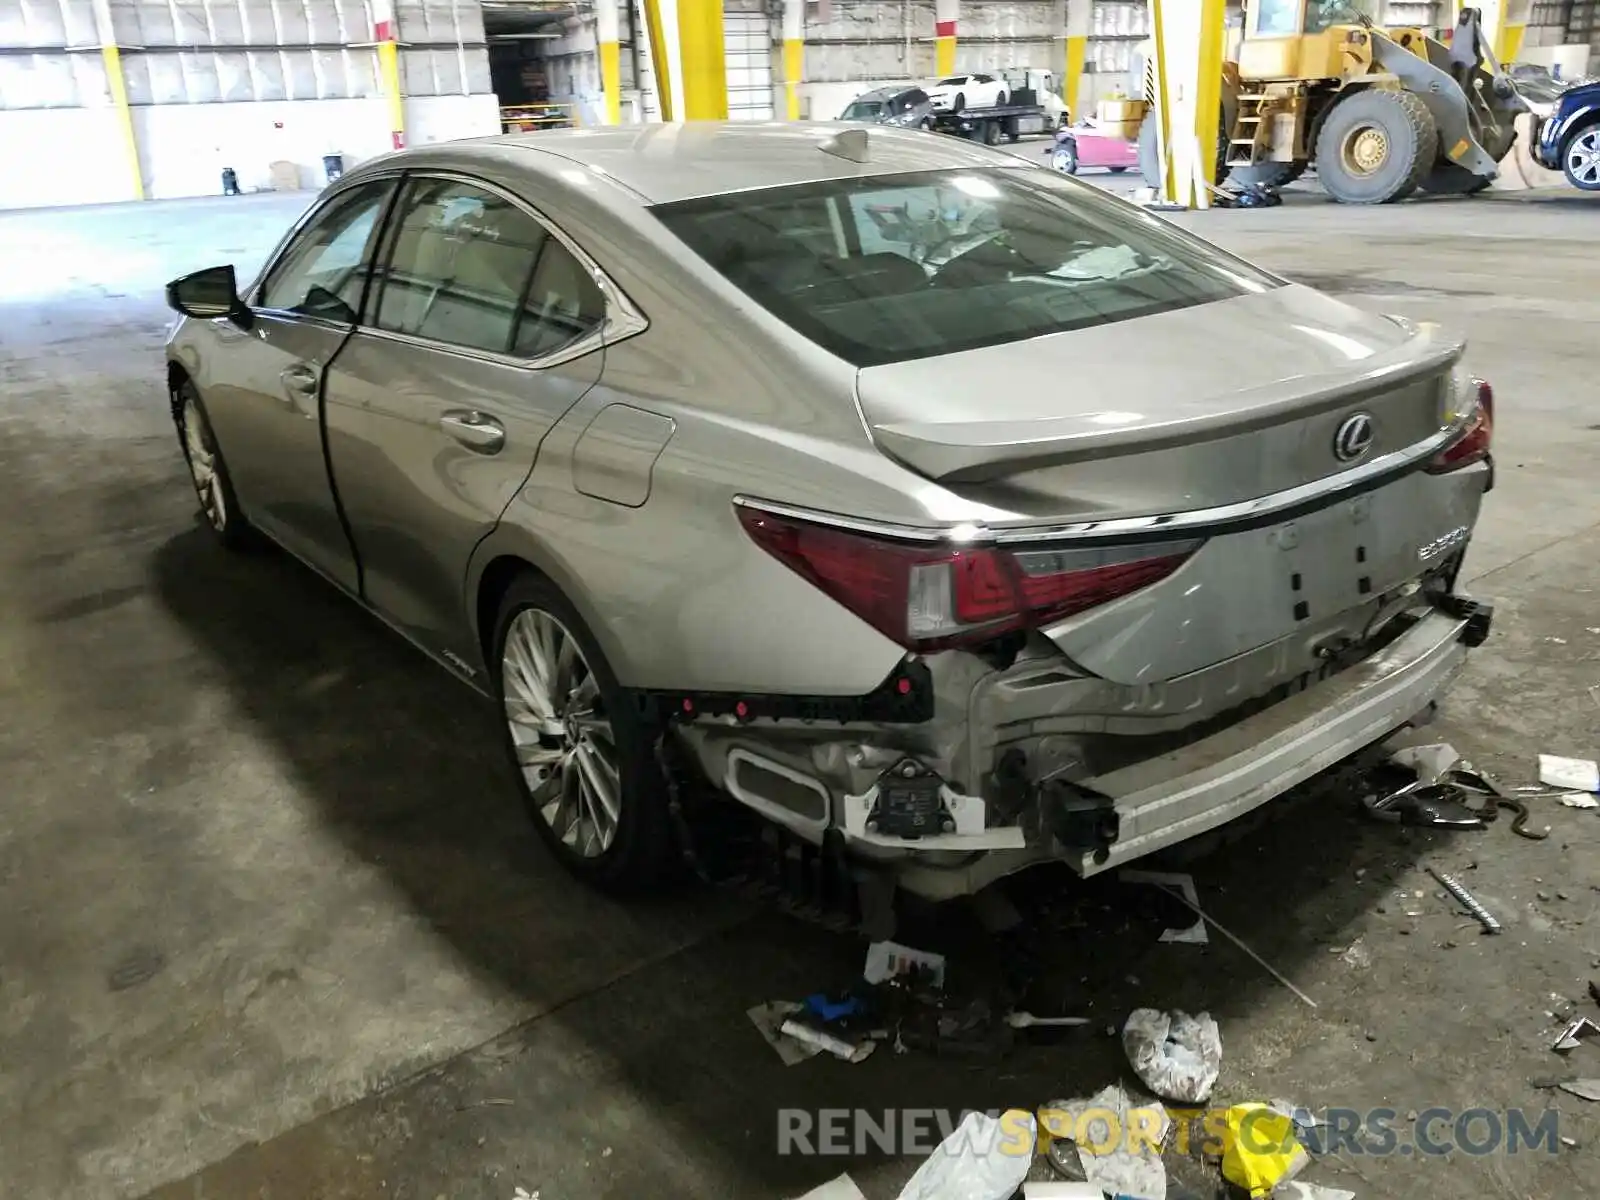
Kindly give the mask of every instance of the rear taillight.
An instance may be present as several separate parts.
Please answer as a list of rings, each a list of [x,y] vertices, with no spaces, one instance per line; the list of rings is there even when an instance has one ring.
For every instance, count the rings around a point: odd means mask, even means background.
[[[737,514],[748,535],[763,549],[898,644],[914,650],[929,651],[978,644],[1006,633],[1042,626],[1124,596],[1170,575],[1201,545],[1199,541],[1067,550],[1005,549],[992,546],[902,541],[774,513],[742,503]]]
[[[1476,392],[1475,403],[1460,432],[1450,444],[1430,461],[1426,469],[1431,474],[1447,473],[1484,460],[1490,454],[1493,434],[1494,400],[1492,387],[1484,380],[1473,380],[1472,385]]]

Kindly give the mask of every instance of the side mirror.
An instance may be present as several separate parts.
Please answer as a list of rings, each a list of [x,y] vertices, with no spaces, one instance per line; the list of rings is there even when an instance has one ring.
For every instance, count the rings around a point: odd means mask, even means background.
[[[254,316],[238,295],[235,271],[231,264],[203,269],[166,284],[166,299],[169,306],[181,314],[201,319],[229,318],[243,328],[250,328]]]

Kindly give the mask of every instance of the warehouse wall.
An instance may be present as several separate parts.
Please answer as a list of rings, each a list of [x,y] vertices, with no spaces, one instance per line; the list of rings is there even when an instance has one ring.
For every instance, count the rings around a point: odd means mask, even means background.
[[[338,153],[351,165],[391,149],[388,108],[380,87],[371,0],[112,0],[110,10],[146,194],[158,198],[219,193],[222,167],[233,167],[243,189],[270,187],[273,161],[293,162],[300,187],[323,183],[322,156]],[[91,0],[0,0],[0,162],[0,208],[136,199],[119,112],[112,101]],[[498,131],[498,107],[490,90],[481,14],[476,0],[402,0],[396,6],[408,140],[411,144]]]

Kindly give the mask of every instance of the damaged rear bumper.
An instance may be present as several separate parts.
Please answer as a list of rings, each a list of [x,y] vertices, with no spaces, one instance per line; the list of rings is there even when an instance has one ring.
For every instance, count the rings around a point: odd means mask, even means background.
[[[1068,862],[1084,875],[1097,873],[1209,831],[1250,811],[1395,731],[1427,706],[1451,683],[1466,661],[1468,645],[1481,640],[1486,613],[1453,615],[1436,611],[1373,657],[1214,735],[1174,751],[1083,782],[1084,789],[1111,798],[1121,829],[1115,842],[1095,850],[1073,851]]]

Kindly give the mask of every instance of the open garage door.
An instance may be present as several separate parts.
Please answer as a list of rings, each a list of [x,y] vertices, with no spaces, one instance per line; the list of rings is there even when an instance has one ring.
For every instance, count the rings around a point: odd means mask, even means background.
[[[729,12],[724,13],[724,29],[729,116],[730,120],[770,120],[774,117],[771,25],[765,12]]]

